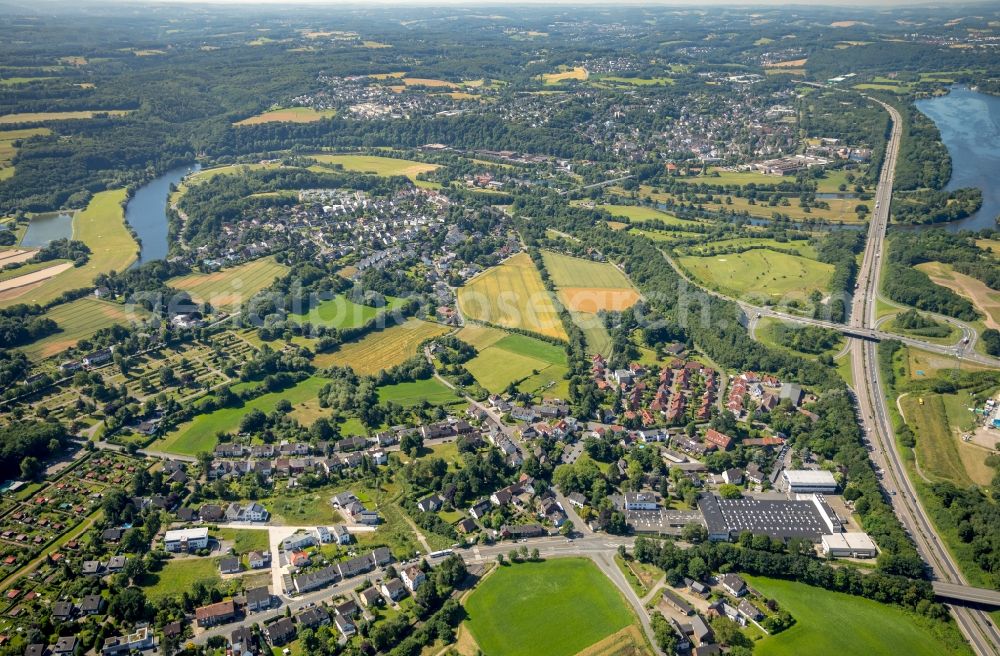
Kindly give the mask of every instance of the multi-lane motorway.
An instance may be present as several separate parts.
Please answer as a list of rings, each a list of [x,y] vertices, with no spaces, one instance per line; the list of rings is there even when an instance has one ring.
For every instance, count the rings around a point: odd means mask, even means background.
[[[922,556],[931,567],[935,579],[948,584],[968,585],[947,549],[942,543],[915,493],[897,448],[878,371],[876,346],[871,340],[853,339],[851,345],[853,375],[861,419],[868,439],[872,446],[872,459],[884,473],[882,482],[897,515],[908,529]],[[858,291],[854,299],[849,325],[856,330],[872,329],[874,325],[875,308],[895,167],[901,136],[901,121],[898,112],[887,104],[877,101],[891,116],[893,126],[875,198],[876,206],[871,219],[866,247],[860,270]],[[1000,655],[1000,633],[987,612],[955,606],[951,610],[962,632],[979,655],[988,656]]]

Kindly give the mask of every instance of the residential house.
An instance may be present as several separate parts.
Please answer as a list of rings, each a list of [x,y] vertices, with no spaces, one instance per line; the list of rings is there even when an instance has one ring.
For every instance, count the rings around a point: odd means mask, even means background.
[[[731,573],[726,573],[719,577],[719,582],[725,591],[734,596],[739,597],[747,593],[747,584],[739,575]]]
[[[263,633],[267,641],[274,646],[281,646],[293,640],[296,634],[296,630],[291,618],[283,617],[270,624],[265,624],[263,628]]]
[[[383,603],[383,599],[378,590],[374,587],[369,587],[359,593],[359,598],[362,605],[366,607],[370,607],[377,606]]]
[[[79,609],[82,616],[92,616],[101,614],[103,612],[106,603],[102,595],[92,594],[83,597],[79,605]]]
[[[345,639],[348,639],[356,634],[356,628],[353,621],[350,618],[338,615],[334,619],[334,623],[338,630]]]
[[[295,616],[295,620],[300,627],[313,629],[330,623],[330,615],[324,610],[318,607],[313,607],[302,611]]]
[[[246,607],[248,612],[255,612],[268,609],[273,605],[273,598],[269,586],[262,586],[247,590],[245,594],[246,598]]]
[[[235,603],[231,600],[224,601],[200,607],[195,609],[195,615],[196,623],[201,627],[206,627],[213,626],[230,621],[235,618],[236,612]]]
[[[116,656],[120,654],[127,654],[133,651],[143,651],[155,647],[155,637],[151,628],[147,627],[143,627],[130,634],[123,636],[119,636],[107,638],[104,642],[101,650],[102,656]]]
[[[232,574],[239,573],[241,570],[240,558],[233,556],[221,558],[219,562],[219,569],[222,574]]]
[[[253,551],[248,554],[248,563],[251,569],[261,569],[269,567],[271,563],[271,555],[269,551]]]
[[[394,602],[398,601],[406,595],[406,587],[399,578],[393,578],[383,583],[381,587],[382,594],[388,599]]]
[[[412,565],[405,568],[400,572],[400,577],[404,584],[410,592],[415,592],[426,579],[425,573],[416,565]]]

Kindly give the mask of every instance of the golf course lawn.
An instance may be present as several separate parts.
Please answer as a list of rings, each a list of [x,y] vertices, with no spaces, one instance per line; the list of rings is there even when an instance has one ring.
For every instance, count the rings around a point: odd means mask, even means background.
[[[910,656],[937,656],[956,652],[902,609],[859,597],[825,590],[800,583],[759,577],[747,577],[750,584],[764,595],[775,599],[797,620],[794,626],[778,635],[766,638],[757,643],[754,654],[761,656],[798,656],[804,654],[811,656],[842,656],[846,654],[864,654],[868,656],[893,656],[899,654]]]
[[[802,257],[764,249],[753,249],[744,252],[707,257],[682,257],[679,261],[690,274],[708,286],[725,294],[738,297],[748,293],[776,299],[786,295],[805,298],[814,290],[826,293],[834,269],[833,265],[822,263]]]
[[[467,601],[468,627],[483,653],[492,656],[570,656],[609,635],[629,626],[634,619],[621,594],[590,560],[572,558],[506,566],[486,578]]]

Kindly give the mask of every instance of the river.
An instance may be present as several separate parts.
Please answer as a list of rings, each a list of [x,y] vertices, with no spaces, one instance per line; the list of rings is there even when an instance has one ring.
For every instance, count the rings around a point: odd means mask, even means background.
[[[1000,106],[1000,97],[980,93],[965,87],[955,86],[948,95],[916,101],[916,107],[936,124],[952,159],[952,176],[945,189],[950,190],[965,187],[977,187],[983,191],[983,205],[977,213],[965,219],[945,224],[948,231],[977,230],[997,227],[996,219],[1000,212]]]
[[[152,261],[165,258],[169,250],[167,205],[171,184],[178,184],[187,174],[200,170],[199,163],[188,166],[175,168],[158,177],[137,190],[127,203],[125,214],[126,220],[139,238],[141,243],[140,257],[133,266],[137,266]]]

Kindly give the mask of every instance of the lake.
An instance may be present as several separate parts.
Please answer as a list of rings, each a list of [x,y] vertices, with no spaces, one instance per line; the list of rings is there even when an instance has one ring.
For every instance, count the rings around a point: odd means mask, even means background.
[[[1000,212],[1000,186],[997,182],[1000,177],[1000,97],[980,93],[965,87],[953,87],[948,95],[916,101],[916,107],[937,125],[952,160],[952,176],[945,189],[950,190],[965,187],[977,187],[983,191],[983,205],[977,213],[965,219],[944,225],[950,231],[997,228],[996,219]]]
[[[72,238],[72,214],[52,212],[33,216],[19,246],[27,248],[40,248],[45,246],[54,239]]]
[[[199,163],[188,166],[175,168],[158,177],[137,190],[126,205],[125,219],[135,232],[141,243],[140,256],[133,266],[138,266],[147,262],[165,258],[169,249],[168,232],[167,201],[171,186],[179,183],[187,174],[200,170]]]

